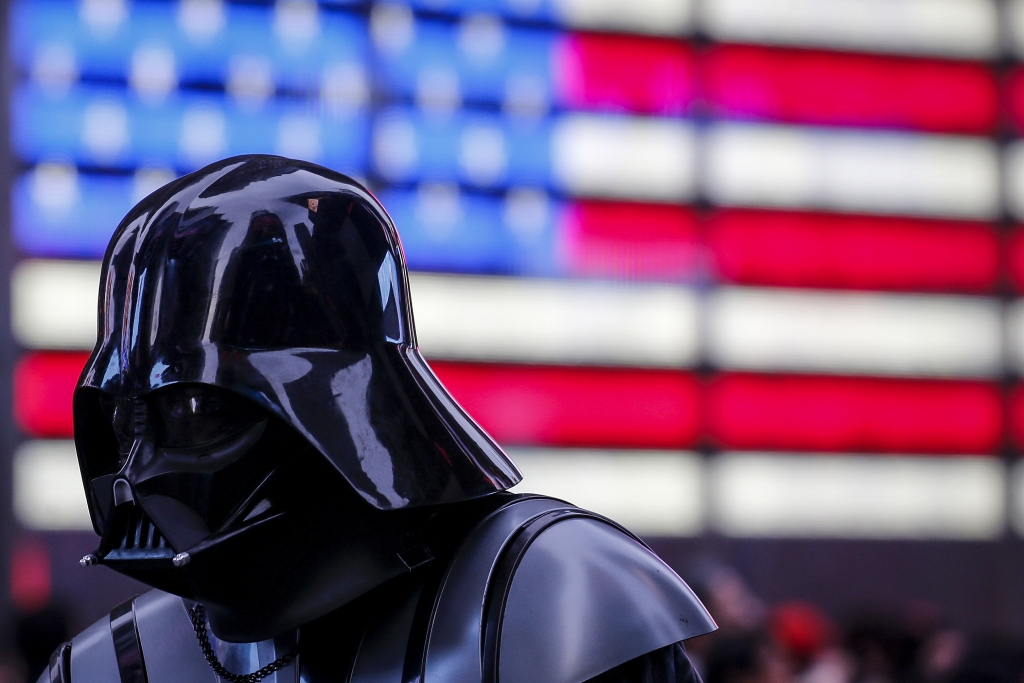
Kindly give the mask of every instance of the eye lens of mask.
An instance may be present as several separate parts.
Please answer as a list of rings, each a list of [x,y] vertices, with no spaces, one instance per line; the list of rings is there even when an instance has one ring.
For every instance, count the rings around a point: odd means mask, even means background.
[[[224,390],[200,385],[196,386],[176,385],[159,392],[155,397],[155,407],[160,417],[161,431],[161,444],[169,448],[187,448],[201,446],[238,432],[263,418],[260,409],[244,399]]]
[[[129,451],[134,440],[134,413],[132,400],[124,397],[116,397],[104,395],[101,399],[101,407],[115,434],[122,456]]]

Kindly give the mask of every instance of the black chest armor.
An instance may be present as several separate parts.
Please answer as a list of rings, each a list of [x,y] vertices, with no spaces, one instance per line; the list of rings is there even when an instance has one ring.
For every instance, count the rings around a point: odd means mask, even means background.
[[[263,680],[273,683],[582,683],[626,662],[714,629],[714,622],[686,584],[635,537],[603,517],[550,498],[499,494],[476,511],[486,513],[454,551],[382,586],[341,610],[277,639],[235,646],[249,648],[263,667],[299,641],[296,661]],[[39,683],[169,683],[182,680],[215,683],[219,680],[203,657],[187,613],[191,601],[153,590],[120,607],[59,650]]]

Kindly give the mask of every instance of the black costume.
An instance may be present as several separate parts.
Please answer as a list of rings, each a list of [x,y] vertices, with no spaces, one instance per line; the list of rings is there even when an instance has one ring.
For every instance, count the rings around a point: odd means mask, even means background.
[[[118,226],[103,261],[98,341],[74,394],[75,437],[92,519],[102,542],[82,565],[105,564],[157,589],[122,605],[57,651],[41,680],[90,683],[180,683],[223,680],[305,683],[344,682],[503,683],[581,683],[585,681],[686,681],[695,678],[680,641],[715,629],[712,620],[686,585],[640,541],[612,521],[551,498],[503,493],[521,477],[497,444],[451,399],[417,351],[404,257],[394,225],[376,199],[351,179],[312,164],[267,156],[226,159],[169,184],[139,203]]]

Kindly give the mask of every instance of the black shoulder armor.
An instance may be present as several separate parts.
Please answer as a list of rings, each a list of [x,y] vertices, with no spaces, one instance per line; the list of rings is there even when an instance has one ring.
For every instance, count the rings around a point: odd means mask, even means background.
[[[366,614],[372,615],[352,658],[339,657],[344,636],[333,631],[305,643],[300,629],[298,660],[265,679],[265,683],[335,683],[338,679],[358,683],[580,683],[644,654],[716,629],[713,620],[686,584],[635,536],[603,517],[550,498],[517,495],[487,516],[469,533],[450,561],[426,566],[403,582],[381,586]],[[58,649],[40,683],[218,683],[197,642],[184,600],[156,590],[126,602]],[[250,671],[266,665],[285,651],[273,640],[232,647],[247,648]],[[327,665],[307,667],[307,657]]]
[[[554,499],[539,497],[518,497],[486,518],[467,538],[435,588],[426,585],[415,599],[416,607],[405,601],[366,633],[351,683],[419,680],[425,683],[579,683],[648,652],[712,631],[717,626],[688,586],[641,541],[608,519]],[[409,642],[404,661],[385,655],[395,642]]]

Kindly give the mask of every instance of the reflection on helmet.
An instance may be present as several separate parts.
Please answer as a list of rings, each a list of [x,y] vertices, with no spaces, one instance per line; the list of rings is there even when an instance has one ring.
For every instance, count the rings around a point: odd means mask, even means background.
[[[228,640],[254,640],[294,627],[342,604],[421,560],[414,533],[438,505],[456,503],[504,490],[519,480],[518,472],[492,440],[452,400],[417,352],[403,253],[395,229],[378,201],[350,178],[311,164],[266,155],[228,159],[175,181],[146,198],[127,215],[114,234],[102,266],[99,339],[75,392],[75,436],[94,525],[102,537],[97,560],[158,587],[205,601],[214,631]]]

